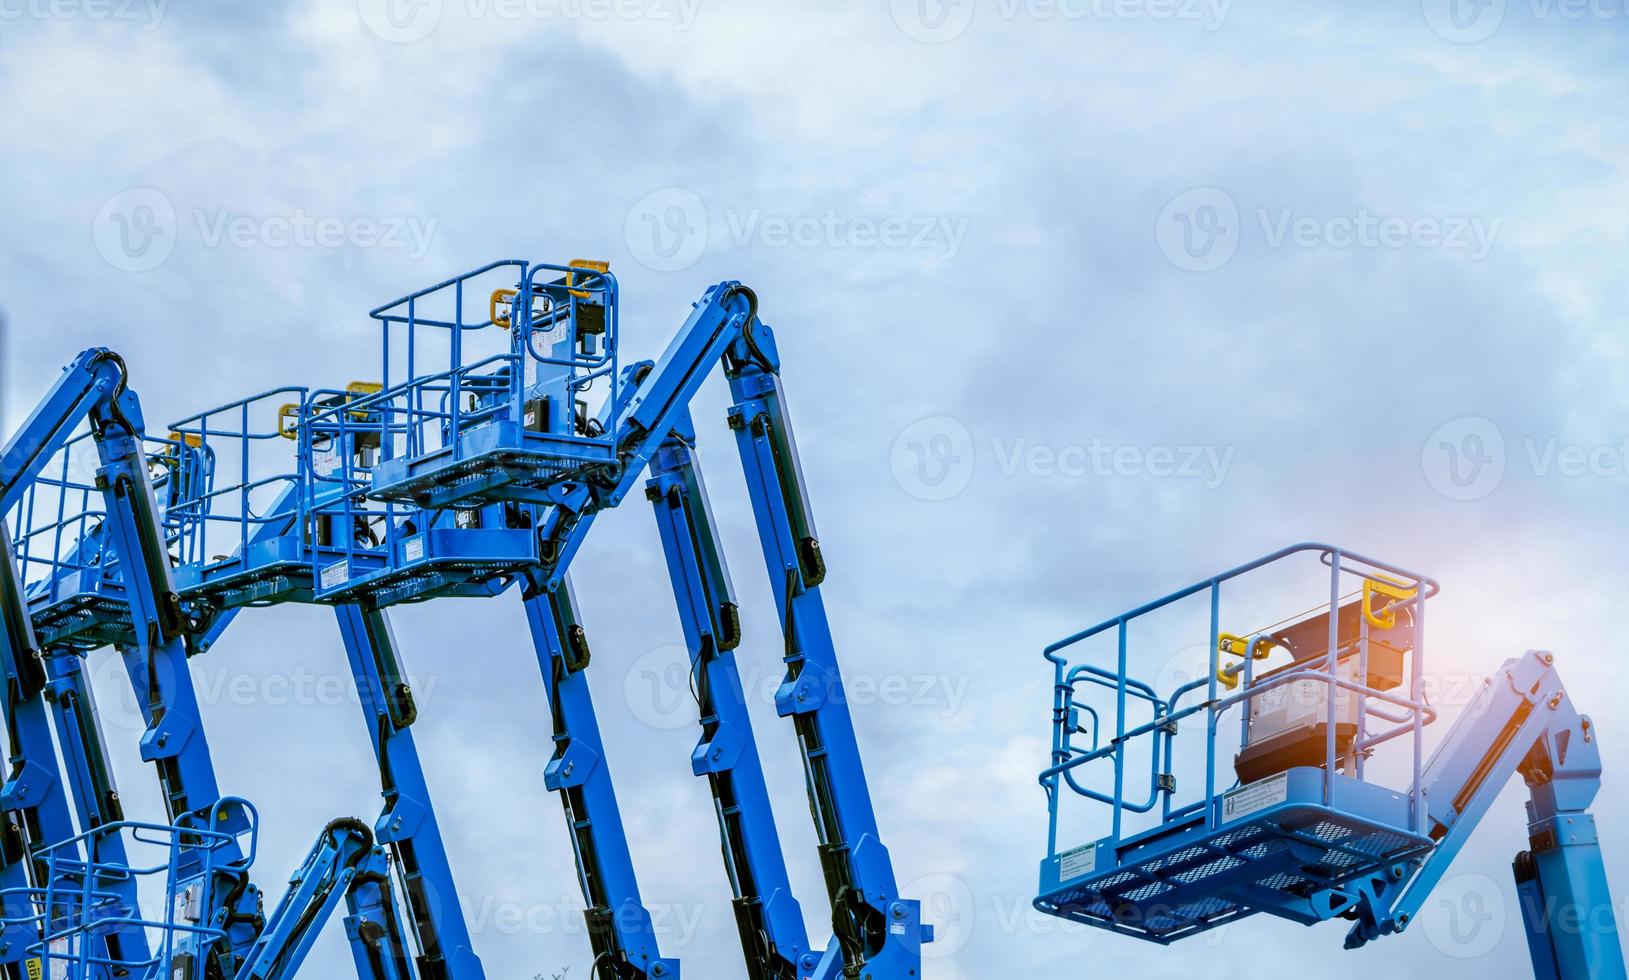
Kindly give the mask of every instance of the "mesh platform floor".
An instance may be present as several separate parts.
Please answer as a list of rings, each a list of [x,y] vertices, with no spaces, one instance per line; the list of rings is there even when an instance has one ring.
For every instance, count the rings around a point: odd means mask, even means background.
[[[1171,849],[1160,850],[1156,844],[1130,850],[1121,865],[1073,882],[1037,900],[1037,907],[1052,914],[1166,943],[1260,911],[1273,911],[1261,890],[1292,900],[1305,900],[1341,883],[1382,870],[1430,849],[1426,838],[1319,806],[1292,806]]]

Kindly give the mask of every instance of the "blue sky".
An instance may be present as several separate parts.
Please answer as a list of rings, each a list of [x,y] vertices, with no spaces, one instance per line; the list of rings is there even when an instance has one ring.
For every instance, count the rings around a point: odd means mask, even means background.
[[[1044,843],[1048,680],[1038,649],[1059,635],[1293,540],[1326,539],[1436,575],[1432,663],[1446,677],[1481,676],[1528,647],[1549,648],[1601,728],[1609,769],[1599,809],[1609,862],[1626,852],[1614,706],[1629,696],[1620,656],[1629,398],[1625,339],[1629,14],[1621,0],[1437,0],[1360,5],[1232,0],[848,0],[836,3],[711,0],[383,0],[238,3],[0,0],[0,300],[9,321],[0,407],[14,426],[60,364],[90,344],[122,350],[155,423],[278,384],[334,385],[371,374],[377,339],[365,311],[392,297],[495,258],[608,258],[621,278],[628,352],[655,355],[708,283],[735,277],[754,285],[777,332],[831,577],[826,588],[887,845],[944,936],[926,974],[949,980],[1092,968],[1161,978],[1221,967],[1267,977],[1526,971],[1507,863],[1525,839],[1519,789],[1508,793],[1414,929],[1356,953],[1341,952],[1341,930],[1257,920],[1163,951],[1025,914]],[[516,600],[406,608],[394,616],[426,710],[418,735],[490,976],[588,972],[566,831],[540,776],[548,754],[541,686]],[[575,572],[597,658],[594,681],[644,890],[693,978],[742,976],[706,785],[687,774],[692,731],[664,686],[680,638],[649,514],[627,507],[600,523]],[[377,810],[371,760],[354,704],[320,692],[345,671],[337,633],[322,609],[280,608],[246,616],[197,668],[224,786],[261,803],[266,827],[260,876],[273,889],[330,816]],[[716,380],[698,403],[710,485],[747,613],[749,679],[775,679],[775,627]],[[824,936],[820,881],[791,731],[759,700],[758,727],[810,931]],[[110,664],[94,663],[125,798],[161,813]],[[1452,919],[1473,893],[1493,917],[1460,942]],[[326,976],[349,971],[334,929],[316,951]]]

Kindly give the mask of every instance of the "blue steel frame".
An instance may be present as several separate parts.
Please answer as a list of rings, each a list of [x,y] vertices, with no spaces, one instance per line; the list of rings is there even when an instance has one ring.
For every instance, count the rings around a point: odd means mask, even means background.
[[[296,386],[274,389],[183,419],[172,428],[203,446],[220,445],[221,454],[239,460],[236,483],[213,490],[206,505],[188,513],[183,542],[184,565],[178,570],[184,594],[210,609],[210,628],[198,647],[212,645],[243,608],[287,602],[332,604],[379,769],[384,808],[372,829],[376,840],[390,851],[402,881],[408,929],[416,948],[413,969],[421,980],[484,980],[484,968],[476,956],[412,731],[418,715],[383,605],[390,601],[384,590],[349,589],[348,596],[365,599],[367,605],[318,596],[321,570],[341,561],[363,575],[387,568],[383,551],[323,541],[323,522],[334,520],[333,496],[352,489],[309,477],[319,456],[313,437],[299,424],[328,404],[352,413],[368,386],[355,385],[341,391],[314,391]],[[358,975],[370,978],[398,973],[390,955],[364,955],[358,948]],[[330,458],[350,466],[349,442],[358,430],[338,427],[331,434]],[[223,538],[233,549],[223,557],[212,554]],[[256,507],[255,494],[275,497],[268,506]],[[271,451],[290,439],[287,457]],[[373,914],[394,917],[394,910],[382,905]]]
[[[131,621],[116,558],[103,527],[110,517],[92,477],[76,475],[79,468],[96,468],[93,433],[85,431],[66,441],[51,459],[50,471],[28,482],[11,513],[16,536],[10,541],[39,637],[44,646],[87,650],[110,644],[131,642]],[[165,541],[174,547],[183,531],[184,514],[206,495],[213,476],[209,455],[172,435],[168,438],[143,437]]]
[[[415,714],[381,610],[390,604],[449,595],[497,595],[520,579],[556,728],[557,752],[544,775],[566,805],[589,911],[597,964],[621,975],[678,979],[678,961],[661,957],[640,897],[584,673],[590,659],[566,571],[598,511],[618,505],[645,472],[697,674],[703,736],[692,765],[713,787],[749,973],[757,980],[860,975],[902,979],[920,975],[920,944],[932,938],[915,902],[900,898],[877,827],[818,590],[826,572],[781,394],[778,353],[751,291],[731,281],[709,289],[658,364],[617,362],[617,281],[597,264],[533,265],[510,261],[491,264],[373,311],[384,328],[384,385],[331,392],[279,388],[179,422],[173,440],[212,464],[229,443],[240,456],[233,485],[200,487],[176,512],[172,542],[184,555],[176,586],[150,576],[138,584],[175,610],[188,650],[205,650],[245,606],[292,600],[335,604],[368,716],[388,801],[377,839],[395,846],[413,896],[412,848],[426,852],[418,892],[455,894],[408,729]],[[740,624],[695,459],[688,405],[713,365],[723,362],[736,403],[730,410],[782,619],[788,672],[776,705],[798,727],[837,939],[823,951],[809,943],[791,890],[733,655]],[[157,759],[170,738],[190,740],[189,684],[174,685],[165,709],[151,711],[144,752]],[[298,439],[293,473],[262,474],[249,463],[272,438],[289,433]],[[514,276],[515,288],[494,293],[486,317],[465,315],[468,286],[489,274]],[[507,327],[509,353],[466,358],[465,333]],[[446,370],[420,368],[420,329],[443,332],[451,353]],[[251,424],[261,402],[289,396],[297,430]],[[136,650],[125,661],[139,691],[156,676],[152,654]],[[479,977],[459,919],[457,970],[424,976]],[[405,328],[407,380],[392,384],[392,332]],[[287,488],[269,508],[256,508],[249,498],[279,483]],[[177,806],[174,766],[160,766]],[[436,925],[428,909],[415,907],[416,925]],[[606,388],[597,412],[589,405],[590,389]],[[425,308],[450,299],[453,312],[439,315]]]
[[[181,824],[215,812],[221,798],[186,663],[190,631],[194,628],[174,588],[167,535],[154,492],[140,403],[128,386],[124,361],[110,351],[92,348],[75,359],[0,455],[0,513],[11,512],[53,457],[71,443],[79,426],[88,419],[100,463],[94,483],[103,496],[105,553],[116,556],[131,623],[131,642],[120,650],[148,726],[140,744],[143,758],[156,764],[172,823]],[[10,653],[24,664],[43,654],[57,703],[57,722],[84,832],[122,816],[94,719],[94,707],[76,665],[39,646],[28,630],[8,629]],[[36,755],[15,764],[4,796],[26,822],[40,816],[27,810],[36,790],[27,775],[51,775],[50,792],[63,782],[49,757]],[[249,942],[260,896],[244,876],[213,893],[231,896],[227,932],[232,947]],[[26,705],[34,698],[34,682],[8,693],[8,721],[37,717]],[[28,844],[34,853],[59,842],[70,828],[54,825]],[[132,956],[144,939],[139,930],[115,931],[121,955]],[[41,732],[12,739],[13,753],[28,749],[45,753]],[[10,567],[0,580],[8,593],[22,588],[21,573]],[[228,821],[248,819],[242,811],[227,805],[218,812]],[[215,866],[220,874],[236,874],[230,855]],[[8,611],[23,606],[20,595],[6,596]],[[35,860],[30,869],[36,876],[44,871]],[[73,693],[72,704],[62,704],[63,693]]]
[[[24,950],[32,976],[86,978],[116,976],[163,980],[202,980],[204,963],[198,952],[228,939],[226,930],[208,920],[183,922],[184,888],[195,886],[205,893],[222,881],[245,877],[257,851],[258,821],[254,808],[245,799],[225,798],[209,815],[206,824],[168,825],[134,821],[108,823],[44,848],[36,857],[43,865],[40,886],[8,888],[0,896],[7,913],[3,926],[33,937]],[[147,878],[162,880],[162,918],[145,916],[135,899],[135,884]],[[110,948],[106,938],[110,933],[143,935],[146,940],[135,951]],[[162,848],[163,860],[131,864],[126,838],[136,847]],[[220,904],[201,893],[195,907],[208,910]],[[233,809],[233,830],[222,829],[224,810]],[[246,852],[239,844],[244,836],[250,841]],[[109,888],[108,881],[132,887]]]
[[[1405,862],[1429,851],[1421,783],[1424,726],[1436,716],[1423,697],[1424,605],[1439,587],[1426,576],[1329,545],[1308,543],[1281,549],[1065,638],[1043,651],[1054,670],[1053,763],[1039,777],[1048,799],[1048,843],[1037,909],[1158,942],[1170,942],[1262,910],[1307,923],[1341,913],[1356,901],[1339,886],[1373,869]],[[1255,656],[1244,656],[1237,693],[1222,691],[1222,585],[1295,556],[1311,553],[1328,568],[1328,637],[1325,653],[1257,683],[1253,675]],[[1321,766],[1290,770],[1275,806],[1233,819],[1227,801],[1242,790],[1234,780],[1218,784],[1217,735],[1224,713],[1239,707],[1247,725],[1252,703],[1270,691],[1302,682],[1323,684],[1326,746]],[[1341,676],[1342,664],[1356,659],[1358,677],[1368,680],[1369,624],[1365,616],[1356,644],[1340,636],[1343,575],[1400,587],[1411,596],[1396,602],[1391,611],[1412,613],[1414,636],[1405,697]],[[1190,597],[1209,597],[1208,674],[1166,694],[1133,677],[1130,624]],[[1184,720],[1197,716],[1203,719],[1206,782],[1198,800],[1179,807],[1173,767],[1174,744]],[[1110,835],[1064,853],[1058,847],[1060,807],[1067,791],[1110,808]],[[1366,756],[1380,744],[1411,735],[1414,752],[1405,791],[1395,794],[1364,781]],[[1151,741],[1148,796],[1128,800],[1128,747],[1145,738]],[[1104,633],[1114,636],[1113,664],[1071,663],[1064,650]],[[1091,706],[1076,700],[1080,685],[1107,687],[1115,699],[1113,727],[1099,723]],[[1357,732],[1348,751],[1337,748],[1339,692],[1357,700]],[[1102,793],[1082,784],[1077,773],[1088,765],[1112,764],[1112,792]],[[1126,813],[1157,813],[1160,823],[1147,832],[1125,835]],[[1086,712],[1093,718],[1091,749],[1074,744]],[[1127,727],[1132,701],[1144,702],[1152,719]],[[1184,705],[1185,698],[1203,689],[1203,700]],[[1380,718],[1387,727],[1371,732],[1370,718]],[[1252,655],[1263,638],[1251,637]],[[1281,887],[1258,887],[1263,878]]]
[[[483,266],[374,311],[385,327],[385,386],[377,393],[302,419],[302,442],[371,429],[380,457],[375,465],[340,472],[332,511],[345,522],[375,522],[391,571],[405,571],[406,550],[453,507],[510,521],[517,506],[536,530],[537,552],[525,574],[527,611],[554,718],[557,748],[545,781],[561,794],[572,826],[598,963],[639,976],[677,977],[678,964],[659,955],[649,931],[585,679],[589,656],[566,571],[598,511],[619,505],[670,438],[689,439],[688,404],[714,365],[723,362],[737,402],[731,411],[783,620],[789,674],[776,704],[799,728],[838,940],[822,953],[802,935],[767,801],[757,784],[756,750],[743,710],[726,730],[716,724],[720,704],[704,705],[696,772],[712,777],[748,962],[754,977],[821,976],[868,970],[878,977],[915,976],[920,970],[920,945],[932,932],[920,924],[917,904],[899,898],[887,852],[881,844],[817,589],[825,572],[780,391],[778,356],[751,291],[731,281],[708,289],[660,361],[621,367],[616,356],[616,279],[601,269],[508,261]],[[379,604],[400,599],[348,564],[334,563],[331,584],[319,584],[319,597],[363,589]],[[476,282],[495,271],[515,276],[516,287],[493,299],[485,317],[466,315]],[[466,357],[465,334],[494,327],[509,329],[509,353]],[[696,662],[718,677],[725,711],[735,665],[697,638]],[[447,336],[448,365],[421,368],[419,334],[427,329]],[[394,331],[404,331],[408,378],[395,383],[390,375]],[[668,549],[676,591],[688,590],[689,564]],[[596,412],[584,395],[603,379],[607,390]],[[439,302],[452,312],[426,313],[424,307]],[[417,545],[417,556],[436,549],[432,541]],[[506,569],[490,591],[509,585]]]
[[[76,360],[0,459],[0,501],[8,508],[34,492],[47,459],[78,441],[65,436],[88,414],[102,465],[94,487],[105,498],[109,544],[98,543],[113,581],[128,588],[133,615],[154,608],[164,617],[126,638],[125,662],[149,720],[143,755],[156,760],[170,803],[181,876],[200,883],[199,919],[221,928],[181,930],[193,939],[191,967],[148,959],[146,942],[153,923],[124,916],[100,916],[87,933],[104,951],[79,954],[69,976],[89,980],[86,969],[109,964],[146,964],[165,980],[215,976],[242,960],[241,978],[259,980],[293,975],[319,925],[343,896],[352,909],[347,925],[361,975],[382,980],[413,978],[390,893],[389,861],[365,825],[343,820],[330,825],[269,924],[260,919],[258,892],[247,882],[249,859],[235,853],[235,836],[253,824],[252,809],[227,797],[207,805],[209,827],[227,834],[221,839],[196,831],[202,811],[186,808],[203,779],[213,780],[186,669],[158,657],[153,645],[191,644],[204,625],[189,619],[169,579],[170,548],[185,539],[189,520],[198,531],[214,498],[206,478],[174,481],[162,509],[144,478],[153,458],[129,465],[143,439],[139,405],[126,387],[123,361],[108,352],[93,349]],[[81,886],[135,909],[135,882],[147,872],[129,865],[118,828],[136,826],[122,817],[77,654],[86,650],[41,649],[24,605],[24,586],[5,533],[0,585],[5,615],[6,716],[13,752],[12,771],[0,803],[14,814],[0,869],[5,921],[0,961],[12,976],[40,935],[26,900],[31,893],[57,895],[64,854],[90,839],[95,846]],[[174,460],[157,462],[175,474],[185,453],[213,465],[208,422],[193,434],[171,433]],[[83,834],[75,835],[42,706],[50,700]],[[246,500],[235,519],[262,539],[278,522],[255,519]],[[422,898],[430,890],[422,870],[403,861],[403,881]],[[440,956],[419,958],[422,980],[448,976]],[[396,811],[397,840],[414,838]],[[173,860],[167,883],[173,888],[179,876]],[[444,909],[453,893],[449,887],[435,906]],[[369,727],[384,738],[394,733],[378,725]],[[163,825],[141,824],[148,831],[162,831]],[[408,903],[418,916],[424,903]]]
[[[276,444],[290,435],[280,421],[267,419],[286,405],[302,412],[310,393],[302,387],[282,387],[255,394],[172,423],[172,435],[210,459],[212,480],[206,491],[196,495],[175,510],[178,587],[184,597],[215,614],[253,604],[266,604],[309,596],[312,586],[305,535],[306,514],[295,506],[302,501],[300,477],[291,452],[288,466],[259,471],[270,455],[262,447]],[[222,457],[235,464],[230,474],[216,471]]]
[[[1408,926],[1503,787],[1519,772],[1528,787],[1529,847],[1513,865],[1535,975],[1542,980],[1625,977],[1624,960],[1591,806],[1600,787],[1601,764],[1595,727],[1573,704],[1546,650],[1508,661],[1481,689],[1428,761],[1422,761],[1421,730],[1436,716],[1423,697],[1424,604],[1438,589],[1432,579],[1331,546],[1306,543],[1281,550],[1060,640],[1044,651],[1054,670],[1053,763],[1040,776],[1049,807],[1048,856],[1041,862],[1038,910],[1163,944],[1262,911],[1310,926],[1337,916],[1353,920],[1345,945],[1352,949]],[[1255,682],[1252,662],[1283,633],[1237,637],[1221,632],[1221,585],[1249,573],[1308,551],[1317,554],[1330,573],[1327,645],[1321,653]],[[1216,739],[1220,715],[1239,706],[1247,727],[1252,702],[1277,687],[1310,681],[1325,685],[1325,755],[1320,766],[1296,765],[1245,786],[1217,792]],[[1209,674],[1165,694],[1132,677],[1128,624],[1189,597],[1209,594]],[[1356,662],[1355,676],[1369,682],[1370,642],[1370,586],[1389,588],[1388,614],[1410,613],[1409,694],[1402,698],[1340,676],[1340,662]],[[1172,746],[1184,719],[1204,714],[1206,784],[1200,800],[1176,807]],[[1065,789],[1112,809],[1110,836],[1059,852],[1059,812]],[[1411,778],[1405,794],[1365,780],[1367,755],[1375,746],[1412,734]],[[1149,796],[1127,801],[1126,746],[1145,735],[1152,740]],[[1342,574],[1365,578],[1359,634],[1341,641]],[[1106,633],[1116,641],[1113,668],[1069,661],[1064,650]],[[1076,696],[1082,683],[1107,688],[1115,695],[1113,739],[1104,745],[1101,715]],[[1337,751],[1338,690],[1355,700],[1357,728],[1349,746]],[[1112,793],[1081,785],[1078,769],[1112,760]],[[1153,814],[1160,820],[1151,830],[1123,835],[1126,813]],[[1127,705],[1144,702],[1153,720],[1128,728]],[[1219,688],[1223,675],[1243,681],[1238,693],[1224,696]],[[1203,687],[1206,700],[1183,708],[1182,697]],[[1392,727],[1370,733],[1371,714]],[[1077,746],[1074,736],[1090,732],[1091,747]],[[1243,660],[1223,666],[1223,649]]]

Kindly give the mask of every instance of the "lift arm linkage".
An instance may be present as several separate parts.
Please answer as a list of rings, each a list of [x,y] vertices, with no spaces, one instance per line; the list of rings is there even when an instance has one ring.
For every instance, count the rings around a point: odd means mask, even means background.
[[[1624,959],[1591,807],[1600,786],[1601,762],[1595,727],[1588,717],[1579,713],[1556,671],[1551,653],[1531,651],[1505,663],[1477,694],[1428,763],[1422,783],[1425,798],[1424,829],[1437,845],[1423,860],[1362,885],[1348,948],[1407,927],[1505,785],[1519,772],[1529,790],[1528,812],[1530,848],[1520,853],[1513,866],[1535,974],[1541,980],[1625,977]]]
[[[101,463],[95,481],[105,500],[104,530],[112,557],[118,561],[135,641],[120,651],[148,727],[141,741],[141,756],[157,768],[173,824],[214,813],[221,799],[187,664],[189,638],[198,626],[187,617],[177,593],[144,448],[145,428],[139,400],[127,384],[127,368],[117,353],[94,347],[77,356],[0,455],[0,515],[12,509],[52,455],[65,447],[81,423],[88,420]],[[119,819],[118,807],[94,722],[94,710],[76,663],[58,662],[48,675],[58,701],[58,729],[71,748],[78,745],[84,752],[68,752],[77,777],[90,780],[76,798],[88,828]],[[238,870],[221,872],[238,879],[207,891],[229,907],[206,910],[210,920],[223,922],[229,941],[210,955],[234,961],[259,932],[259,893]],[[14,661],[33,657],[24,629],[7,626]],[[15,779],[7,784],[10,805],[26,810],[25,785]],[[0,579],[9,594],[22,585],[8,553],[9,570]],[[13,732],[12,753],[27,749],[25,733]],[[247,814],[225,813],[228,823],[243,827]],[[233,853],[219,867],[238,868]],[[16,599],[7,599],[8,613],[15,614]],[[59,660],[44,650],[46,664]]]
[[[665,446],[676,450],[690,439],[689,405],[715,364],[723,363],[735,402],[728,415],[736,433],[764,553],[783,625],[788,673],[776,696],[778,714],[792,717],[797,728],[837,938],[813,968],[799,975],[906,977],[920,971],[921,944],[931,939],[931,928],[921,925],[919,903],[900,898],[887,848],[882,844],[819,588],[826,571],[782,394],[779,357],[772,331],[759,320],[756,294],[736,281],[711,286],[655,366],[629,369],[638,390],[622,404],[608,406],[608,431],[614,433],[620,465],[613,477],[582,489],[582,501],[553,508],[543,526],[546,556],[558,559],[547,586],[556,587],[597,510],[618,505]],[[787,923],[772,938],[782,959],[800,944],[797,930]],[[732,871],[751,868],[773,883],[781,873],[775,862],[761,859],[755,865],[732,861]],[[746,934],[749,961],[763,961],[763,942]],[[670,460],[656,476],[659,488],[678,460]],[[737,879],[738,898],[748,898]]]
[[[791,888],[734,651],[742,638],[739,612],[693,447],[693,436],[687,414],[654,460],[646,497],[653,503],[690,656],[689,686],[698,704],[702,736],[691,757],[694,774],[708,777],[719,820],[723,854],[735,897],[736,916],[751,980],[794,980],[811,972],[820,957],[810,946],[800,907]]]
[[[295,976],[322,927],[343,898],[351,913],[346,920],[346,931],[353,948],[359,976],[371,980],[414,980],[396,912],[386,851],[376,846],[367,824],[346,817],[331,822],[321,834],[304,863],[290,878],[289,888],[252,947],[234,980],[283,980]]]
[[[78,426],[88,418],[100,431],[115,423],[127,433],[140,432],[142,425],[139,404],[127,384],[127,369],[118,354],[103,348],[92,348],[81,353],[66,367],[54,386],[0,453],[0,515],[9,512],[52,455],[61,450],[72,437]]]

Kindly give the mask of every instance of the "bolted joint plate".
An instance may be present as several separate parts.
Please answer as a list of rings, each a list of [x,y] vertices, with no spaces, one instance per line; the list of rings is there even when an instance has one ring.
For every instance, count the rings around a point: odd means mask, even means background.
[[[568,742],[563,753],[549,763],[545,770],[545,786],[551,791],[558,791],[579,786],[585,783],[596,767],[599,759],[598,754],[579,741]]]
[[[693,751],[691,759],[694,775],[700,776],[728,771],[736,765],[743,751],[745,740],[739,731],[726,723],[720,722],[710,738],[702,740]]]

